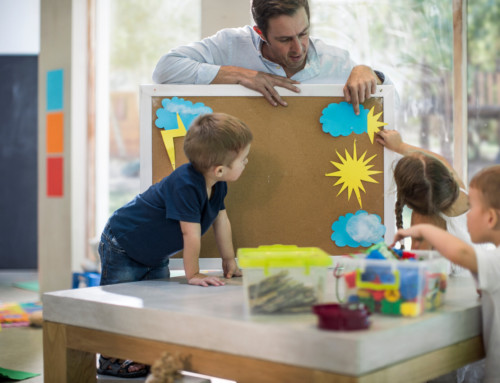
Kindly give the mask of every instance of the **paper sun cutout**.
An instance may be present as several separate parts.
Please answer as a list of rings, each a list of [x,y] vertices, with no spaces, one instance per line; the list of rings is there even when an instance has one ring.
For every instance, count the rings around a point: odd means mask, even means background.
[[[366,192],[362,182],[379,183],[370,176],[372,175],[382,173],[382,171],[370,170],[373,166],[367,164],[377,155],[374,155],[365,160],[366,150],[358,159],[356,148],[356,141],[354,141],[354,148],[352,157],[348,152],[346,148],[345,153],[346,155],[344,159],[336,150],[337,155],[341,162],[329,161],[339,170],[334,172],[325,174],[326,176],[339,177],[334,186],[341,184],[343,185],[337,195],[338,197],[347,187],[348,191],[348,201],[350,198],[353,190],[354,190],[360,207],[362,207],[360,189],[364,192]]]
[[[383,113],[381,112],[374,116],[374,107],[372,107],[369,112],[367,116],[367,132],[369,136],[371,144],[372,143],[373,144],[375,132],[376,133],[380,131],[379,127],[381,127],[387,125],[387,123],[378,121],[379,117]]]
[[[157,110],[156,114],[157,118],[155,122],[156,126],[161,129],[162,138],[173,169],[175,169],[175,155],[174,138],[185,136],[189,127],[196,117],[203,114],[212,113],[212,109],[206,106],[202,103],[197,103],[193,105],[191,101],[187,101],[181,98],[174,97],[171,99],[163,99],[162,104],[163,108]]]
[[[381,217],[375,214],[370,214],[363,210],[359,210],[355,214],[349,213],[344,216],[340,216],[332,225],[333,234],[331,236],[332,241],[339,247],[347,246],[356,248],[360,246],[364,247],[368,247],[383,240],[383,237],[386,231],[385,226],[381,222]]]
[[[334,137],[344,136],[348,136],[353,133],[358,134],[367,133],[372,144],[373,144],[375,134],[381,130],[378,128],[388,124],[377,120],[381,116],[382,112],[381,112],[374,116],[374,106],[369,111],[360,104],[360,114],[356,116],[351,105],[346,102],[329,104],[322,112],[320,119],[322,126],[322,130],[326,133],[328,133]]]

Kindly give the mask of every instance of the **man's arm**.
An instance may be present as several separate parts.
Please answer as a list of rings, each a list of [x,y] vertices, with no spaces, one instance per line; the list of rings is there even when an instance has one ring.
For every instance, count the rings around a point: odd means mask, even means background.
[[[421,224],[419,225],[413,226],[408,229],[399,229],[396,234],[392,246],[400,240],[406,237],[412,237],[412,239],[422,240],[423,239],[427,241],[441,254],[452,262],[467,269],[476,274],[478,269],[477,260],[474,249],[469,245],[463,241],[445,231],[430,224]]]
[[[215,235],[216,243],[222,259],[223,271],[225,277],[230,278],[233,276],[241,276],[242,272],[238,267],[235,260],[235,255],[232,237],[232,232],[230,222],[226,210],[221,210],[213,224],[214,233]]]
[[[241,67],[225,65],[223,66],[206,63],[204,58],[196,49],[189,47],[184,47],[169,53],[161,58],[154,71],[153,76],[153,81],[157,83],[198,84],[239,84],[262,94],[271,105],[276,106],[280,105],[287,106],[287,104],[278,93],[275,88],[277,86],[285,88],[298,93],[300,89],[294,85],[300,83],[288,78]]]
[[[185,274],[189,284],[204,286],[214,285],[215,286],[224,285],[224,282],[220,281],[217,277],[208,276],[200,273],[199,266],[199,257],[201,245],[201,226],[197,223],[180,221],[180,224],[184,242],[183,253],[183,259]]]

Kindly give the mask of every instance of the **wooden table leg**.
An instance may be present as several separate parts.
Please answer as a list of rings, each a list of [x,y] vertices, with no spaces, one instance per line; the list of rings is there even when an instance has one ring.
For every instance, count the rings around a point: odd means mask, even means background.
[[[54,383],[96,383],[96,357],[94,353],[71,349],[67,348],[67,340],[66,325],[45,321],[43,327],[43,343],[44,365],[44,381]]]

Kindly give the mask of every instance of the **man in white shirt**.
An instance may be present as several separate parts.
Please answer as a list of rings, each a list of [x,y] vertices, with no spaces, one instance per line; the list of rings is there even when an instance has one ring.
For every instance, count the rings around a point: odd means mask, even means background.
[[[356,65],[351,59],[348,51],[326,44],[320,40],[309,37],[310,17],[308,0],[252,0],[252,12],[256,27],[249,27],[224,29],[212,36],[186,46],[182,46],[172,50],[161,58],[153,72],[153,79],[156,83],[199,84],[240,84],[262,94],[272,106],[287,105],[275,89],[276,85],[297,92],[301,91],[295,84],[345,84],[343,89],[346,100],[352,103],[355,113],[359,115],[359,105],[375,93],[377,84],[389,84],[384,75],[365,65]]]

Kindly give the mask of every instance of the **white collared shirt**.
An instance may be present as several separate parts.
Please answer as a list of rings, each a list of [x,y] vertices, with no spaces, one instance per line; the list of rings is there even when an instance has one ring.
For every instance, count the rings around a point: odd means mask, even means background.
[[[250,25],[240,28],[232,28],[224,29],[212,36],[191,44],[173,49],[159,60],[153,74],[153,81],[157,83],[186,84],[210,84],[216,76],[222,65],[236,66],[286,77],[284,69],[279,65],[263,57],[261,52],[262,40]],[[318,39],[311,38],[305,67],[291,78],[305,84],[344,84],[351,73],[352,68],[356,65],[351,59],[348,51],[329,45]],[[391,83],[386,79],[385,84]]]

